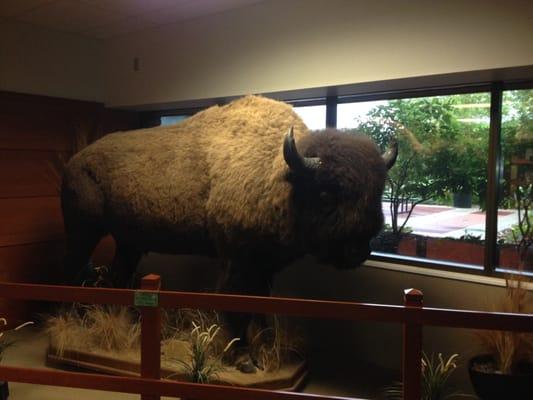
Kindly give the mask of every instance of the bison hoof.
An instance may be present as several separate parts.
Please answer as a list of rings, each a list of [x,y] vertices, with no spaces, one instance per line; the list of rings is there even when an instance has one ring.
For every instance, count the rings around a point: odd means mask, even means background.
[[[257,370],[257,368],[254,363],[250,357],[244,357],[240,359],[239,359],[236,364],[236,368],[241,372],[249,374],[251,373],[255,373]]]

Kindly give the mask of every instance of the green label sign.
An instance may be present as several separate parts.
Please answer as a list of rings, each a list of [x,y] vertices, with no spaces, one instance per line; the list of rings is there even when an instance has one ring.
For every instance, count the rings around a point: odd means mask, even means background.
[[[136,291],[134,297],[134,305],[136,306],[151,307],[157,307],[159,298],[158,297],[158,293],[151,292],[145,291]]]

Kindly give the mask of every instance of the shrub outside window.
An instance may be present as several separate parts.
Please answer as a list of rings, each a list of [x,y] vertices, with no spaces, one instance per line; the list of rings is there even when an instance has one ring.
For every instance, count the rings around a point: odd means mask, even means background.
[[[499,266],[504,269],[522,269],[528,271],[533,271],[533,148],[533,90],[520,90],[504,91],[503,96],[502,125],[502,150],[503,172],[499,203],[500,207],[506,210],[506,214],[498,216],[498,232]]]
[[[481,269],[484,262],[485,216],[489,127],[490,121],[490,93],[470,94],[413,98],[397,100],[338,104],[338,128],[354,133],[359,132],[370,135],[383,151],[394,137],[398,140],[400,149],[397,162],[390,171],[382,204],[386,223],[385,228],[371,244],[374,252],[467,265]]]

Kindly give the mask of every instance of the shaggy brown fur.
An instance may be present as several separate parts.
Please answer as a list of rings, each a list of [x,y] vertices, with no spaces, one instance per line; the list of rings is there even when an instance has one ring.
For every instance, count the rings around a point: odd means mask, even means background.
[[[165,227],[178,233],[205,232],[206,225],[215,225],[229,235],[236,229],[281,237],[286,236],[290,229],[287,214],[291,192],[288,182],[284,179],[287,168],[282,155],[283,138],[290,126],[295,126],[296,138],[307,133],[307,128],[289,105],[260,97],[247,97],[222,107],[215,106],[188,119],[178,125],[139,130],[125,134],[121,132],[108,135],[73,157],[68,166],[64,182],[64,206],[86,214],[106,225],[120,222],[131,228],[139,225],[149,227]],[[116,234],[126,240],[133,239],[132,232],[120,229]],[[76,194],[68,199],[69,193]]]
[[[220,291],[267,295],[273,274],[285,264],[306,253],[315,253],[322,261],[341,266],[357,265],[368,256],[368,240],[378,232],[382,223],[381,198],[386,172],[385,164],[375,145],[366,137],[332,131],[310,134],[302,121],[289,105],[262,97],[248,96],[222,107],[214,106],[177,125],[110,134],[89,146],[73,157],[67,166],[62,189],[62,203],[68,242],[67,266],[73,275],[85,265],[99,239],[110,232],[117,241],[117,251],[112,268],[117,282],[124,282],[133,271],[143,252],[190,253],[215,255],[228,261],[228,268],[220,287]],[[320,168],[310,174],[291,170],[284,159],[283,148],[284,138],[290,127],[294,127],[296,143],[301,156],[321,158]],[[242,334],[246,320],[234,321]]]

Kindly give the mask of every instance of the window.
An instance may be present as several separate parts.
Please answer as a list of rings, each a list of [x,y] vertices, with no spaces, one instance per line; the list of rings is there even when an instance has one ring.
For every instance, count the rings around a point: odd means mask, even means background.
[[[326,105],[314,105],[310,106],[294,106],[295,111],[302,119],[308,128],[312,130],[316,130],[325,129],[326,125]]]
[[[498,233],[499,267],[506,269],[522,268],[529,271],[533,271],[533,202],[533,90],[529,90],[520,90],[504,91],[503,96],[502,127],[501,131],[502,141],[502,150],[503,172],[499,203],[502,212],[498,214]]]
[[[487,179],[487,168],[490,113],[490,93],[469,94],[412,98],[397,100],[338,104],[338,128],[351,132],[357,131],[371,136],[384,152],[392,138],[397,138],[400,147],[398,160],[390,171],[382,204],[386,222],[385,229],[373,242],[372,247],[375,252],[464,264],[480,268],[484,264],[485,206]]]
[[[388,94],[367,94],[355,96],[316,98],[293,102],[294,109],[311,131],[325,129],[327,113],[331,126],[336,122],[337,129],[364,133],[372,136],[383,152],[393,136],[399,139],[400,154],[395,166],[391,169],[382,203],[386,223],[385,228],[372,243],[373,258],[434,268],[466,268],[474,272],[512,271],[520,267],[533,274],[533,212],[531,203],[533,199],[533,93],[530,83],[511,86],[503,91],[504,84],[496,83],[490,85],[472,85],[467,87],[418,90],[410,97],[407,92],[392,92]],[[179,122],[192,113],[184,109],[180,115],[161,117],[162,125]]]
[[[188,115],[172,115],[170,116],[162,116],[161,119],[161,126],[170,125],[176,124],[184,120],[190,116]]]
[[[366,122],[370,118],[369,112],[378,106],[388,105],[388,101],[384,100],[382,101],[374,101],[350,103],[342,103],[337,106],[337,128],[343,130],[356,129],[362,122]]]

